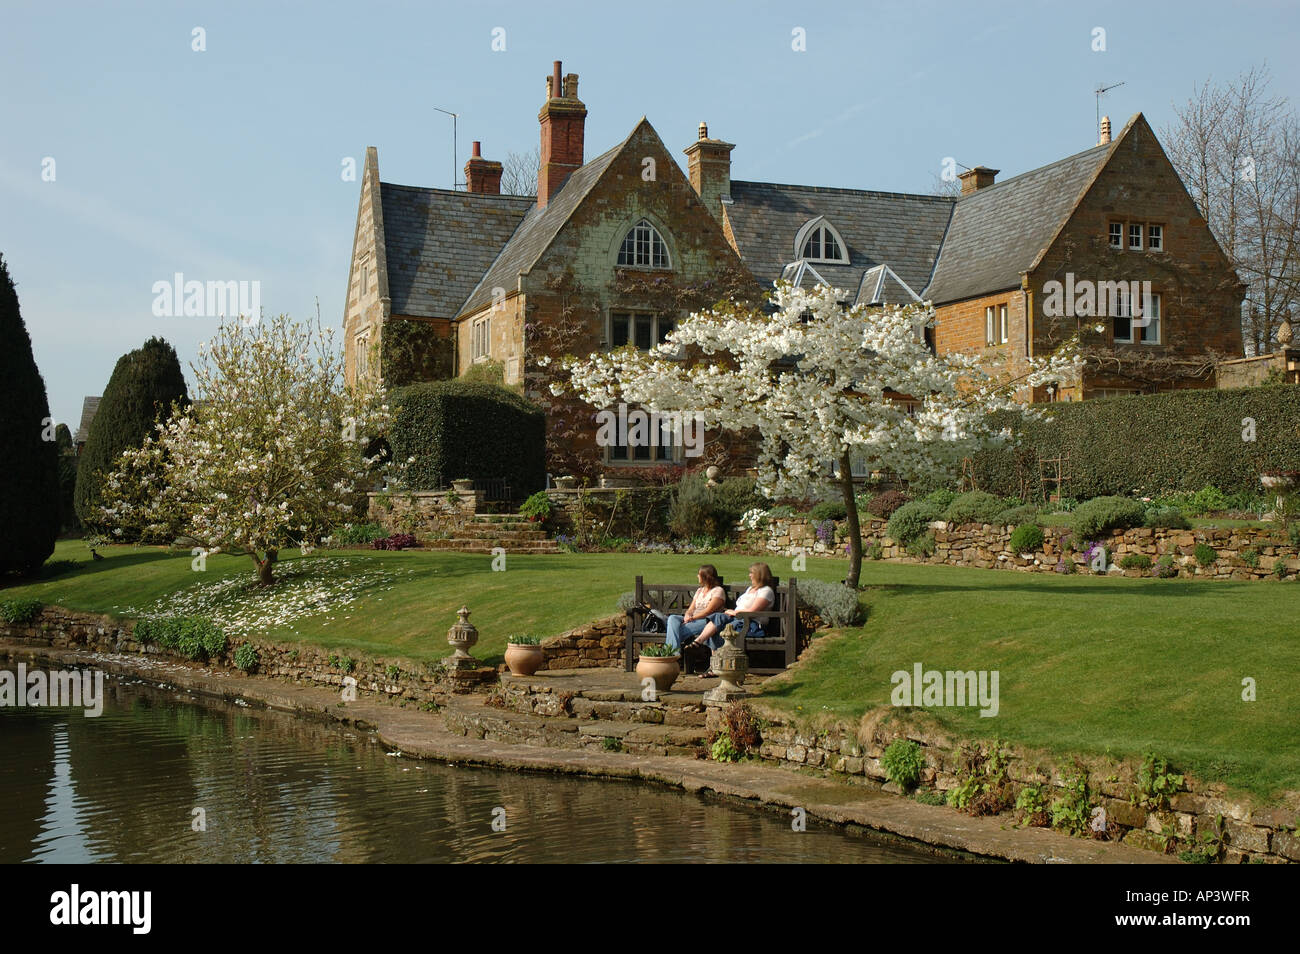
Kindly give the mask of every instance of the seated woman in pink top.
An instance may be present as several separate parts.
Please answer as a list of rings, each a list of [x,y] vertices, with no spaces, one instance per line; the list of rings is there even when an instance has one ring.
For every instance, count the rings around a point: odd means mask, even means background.
[[[722,637],[717,634],[719,630],[733,625],[740,618],[737,614],[743,612],[761,612],[772,608],[776,602],[772,575],[768,564],[759,562],[749,566],[750,587],[736,600],[736,609],[717,612],[709,616],[709,622],[691,645],[705,645],[712,649],[719,648],[723,643]],[[763,637],[764,632],[758,621],[750,620],[744,635],[749,638]]]

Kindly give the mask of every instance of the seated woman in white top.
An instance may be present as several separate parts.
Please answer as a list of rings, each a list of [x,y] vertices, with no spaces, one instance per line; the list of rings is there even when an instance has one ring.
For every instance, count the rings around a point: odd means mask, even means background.
[[[749,568],[750,587],[736,601],[736,608],[714,613],[709,617],[709,621],[693,644],[705,645],[714,650],[723,644],[722,636],[717,635],[719,630],[732,625],[740,618],[737,614],[743,612],[761,612],[772,608],[775,603],[775,593],[773,587],[773,579],[769,566],[765,563],[754,563]],[[750,620],[744,635],[749,638],[756,638],[765,635],[758,621]]]
[[[696,637],[707,625],[711,615],[725,607],[726,597],[715,568],[711,563],[700,566],[697,576],[700,586],[684,615],[675,614],[668,617],[666,643],[674,650],[680,651],[683,637]]]

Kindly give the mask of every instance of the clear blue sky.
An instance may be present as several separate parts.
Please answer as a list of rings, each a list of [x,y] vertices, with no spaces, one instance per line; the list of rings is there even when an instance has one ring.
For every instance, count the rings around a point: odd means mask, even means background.
[[[1142,110],[1159,133],[1198,83],[1268,64],[1275,92],[1300,101],[1299,11],[1293,2],[828,2],[816,4],[738,0],[638,3],[537,2],[413,3],[98,3],[5,1],[0,16],[0,251],[8,260],[56,418],[76,426],[83,394],[100,394],[118,356],[156,333],[174,343],[186,365],[216,319],[154,317],[152,284],[179,272],[198,280],[259,280],[265,312],[312,316],[317,295],[326,324],[340,324],[359,184],[340,180],[341,160],[376,145],[384,181],[447,187],[452,179],[451,124],[433,105],[458,111],[461,166],[473,138],[496,160],[537,144],[537,114],[552,59],[580,75],[588,158],[620,141],[644,113],[673,151],[690,144],[702,119],[712,135],[732,141],[734,178],[903,191],[930,191],[944,157],[999,168],[1004,178],[1087,148],[1096,141],[1093,89],[1124,80],[1102,103],[1117,125]],[[206,30],[206,52],[191,50],[194,27]],[[55,158],[55,182],[41,180],[43,158]],[[1106,29],[1106,51],[1092,51],[1095,27]],[[806,31],[806,52],[791,49],[794,28]],[[491,50],[495,27],[505,28],[505,52]]]

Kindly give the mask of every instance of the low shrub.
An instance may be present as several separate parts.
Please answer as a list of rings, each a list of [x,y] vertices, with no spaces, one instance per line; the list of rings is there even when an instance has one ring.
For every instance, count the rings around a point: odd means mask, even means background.
[[[1173,578],[1178,576],[1178,567],[1173,557],[1169,554],[1165,554],[1156,561],[1155,567],[1153,572],[1156,577],[1163,579]]]
[[[1203,543],[1198,543],[1195,548],[1195,558],[1200,567],[1207,568],[1214,565],[1217,560],[1217,553],[1210,545]]]
[[[924,755],[919,744],[912,740],[896,739],[886,749],[881,758],[881,764],[885,771],[888,779],[905,791],[911,790],[918,784],[922,770],[925,765]]]
[[[928,558],[936,552],[936,540],[933,532],[927,532],[921,536],[909,541],[905,548],[909,555],[918,558]]]
[[[33,621],[43,608],[43,604],[39,600],[26,598],[0,600],[0,619],[7,623],[14,624],[24,624]]]
[[[958,525],[976,523],[980,524],[993,523],[1001,512],[1007,508],[1002,499],[986,492],[974,491],[957,495],[945,509],[942,518],[947,522]]]
[[[798,592],[799,602],[808,604],[829,626],[838,627],[855,625],[861,620],[861,609],[858,594],[855,590],[841,583],[832,583],[814,579],[806,579],[798,581]]]
[[[1019,793],[1016,800],[1015,807],[1020,816],[1021,824],[1026,827],[1047,827],[1050,822],[1049,806],[1045,792],[1042,786],[1034,785],[1026,785]]]
[[[1284,579],[1286,575],[1286,569],[1285,560],[1281,557],[1277,557],[1273,567],[1273,575],[1280,581]]]
[[[935,806],[943,805],[947,802],[942,792],[932,789],[924,789],[916,792],[913,797],[918,803]]]
[[[823,501],[813,506],[810,512],[810,517],[815,521],[837,521],[845,519],[847,515],[846,507],[842,502],[830,501]]]
[[[1222,512],[1228,509],[1229,505],[1228,497],[1216,487],[1209,485],[1192,494],[1187,506],[1188,512],[1194,516],[1203,516],[1210,513]]]
[[[1122,530],[1141,525],[1146,515],[1143,503],[1129,498],[1112,496],[1095,498],[1079,505],[1073,513],[1073,528],[1076,539],[1099,539],[1114,530]]]
[[[210,659],[220,655],[227,647],[227,636],[216,623],[207,617],[180,615],[140,619],[134,626],[134,635],[140,643],[153,643],[163,648],[178,652],[193,660]]]
[[[243,643],[234,651],[234,664],[242,671],[250,673],[256,670],[260,661],[258,652],[253,646],[247,643]]]
[[[1177,507],[1171,506],[1157,506],[1148,510],[1144,519],[1144,526],[1151,528],[1180,529],[1190,529],[1191,525],[1183,511]]]
[[[942,511],[938,503],[927,500],[909,502],[899,507],[890,517],[887,527],[888,535],[897,542],[906,544],[926,533],[931,522],[937,520]]]
[[[387,531],[382,525],[374,523],[348,525],[337,530],[333,536],[333,542],[336,546],[341,545],[347,545],[368,544],[387,535]]]
[[[867,503],[865,507],[866,512],[883,519],[887,519],[899,508],[910,500],[907,495],[897,490],[888,490],[873,496]]]
[[[1024,523],[1035,523],[1039,512],[1038,506],[1031,504],[1025,504],[1006,508],[996,515],[993,524],[1000,526],[1019,526]]]
[[[949,489],[937,489],[923,497],[924,502],[931,504],[941,513],[957,498],[957,493]]]
[[[543,490],[536,492],[529,496],[519,508],[519,515],[537,522],[546,522],[552,515],[552,506],[547,492]]]
[[[414,547],[418,544],[414,535],[405,533],[397,533],[385,538],[377,539],[372,542],[372,549],[379,550],[395,551]]]
[[[1010,549],[1017,554],[1038,552],[1044,545],[1044,534],[1041,528],[1035,523],[1026,523],[1017,527],[1013,532],[1010,538]]]
[[[706,478],[700,474],[684,475],[674,491],[668,510],[668,524],[674,536],[691,539],[697,536],[707,536],[724,541],[730,536],[743,515],[752,509],[761,508],[764,502],[755,489],[755,483],[752,479],[739,477],[729,478],[712,487],[708,487]]]
[[[871,560],[876,561],[883,559],[884,553],[883,546],[879,543],[874,543],[867,549],[867,555]]]
[[[1086,768],[1080,763],[1076,763],[1073,772],[1064,775],[1063,781],[1064,792],[1052,804],[1050,809],[1052,825],[1071,834],[1082,835],[1088,831],[1091,815],[1093,794],[1089,785]]]
[[[1077,568],[1073,560],[1062,556],[1058,561],[1054,568],[1054,572],[1066,575],[1072,575],[1077,572]]]
[[[1119,561],[1120,568],[1127,570],[1149,570],[1152,566],[1152,561],[1150,557],[1144,554],[1138,553],[1125,554]]]
[[[1240,557],[1243,563],[1250,568],[1254,569],[1258,567],[1259,563],[1260,554],[1258,550],[1254,548],[1249,548],[1240,552]]]

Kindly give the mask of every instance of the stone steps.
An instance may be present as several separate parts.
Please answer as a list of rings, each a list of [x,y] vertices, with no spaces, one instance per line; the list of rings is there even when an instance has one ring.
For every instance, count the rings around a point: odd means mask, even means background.
[[[505,514],[473,514],[460,529],[457,536],[448,539],[430,540],[424,544],[428,549],[478,553],[488,553],[495,547],[503,547],[510,553],[538,553],[553,554],[562,552],[551,537],[537,524],[517,515]]]
[[[423,547],[430,550],[438,550],[489,554],[496,546],[502,546],[508,554],[557,554],[562,552],[554,541],[548,540],[517,542],[501,542],[471,538],[460,538],[449,540],[436,540],[424,542]]]

